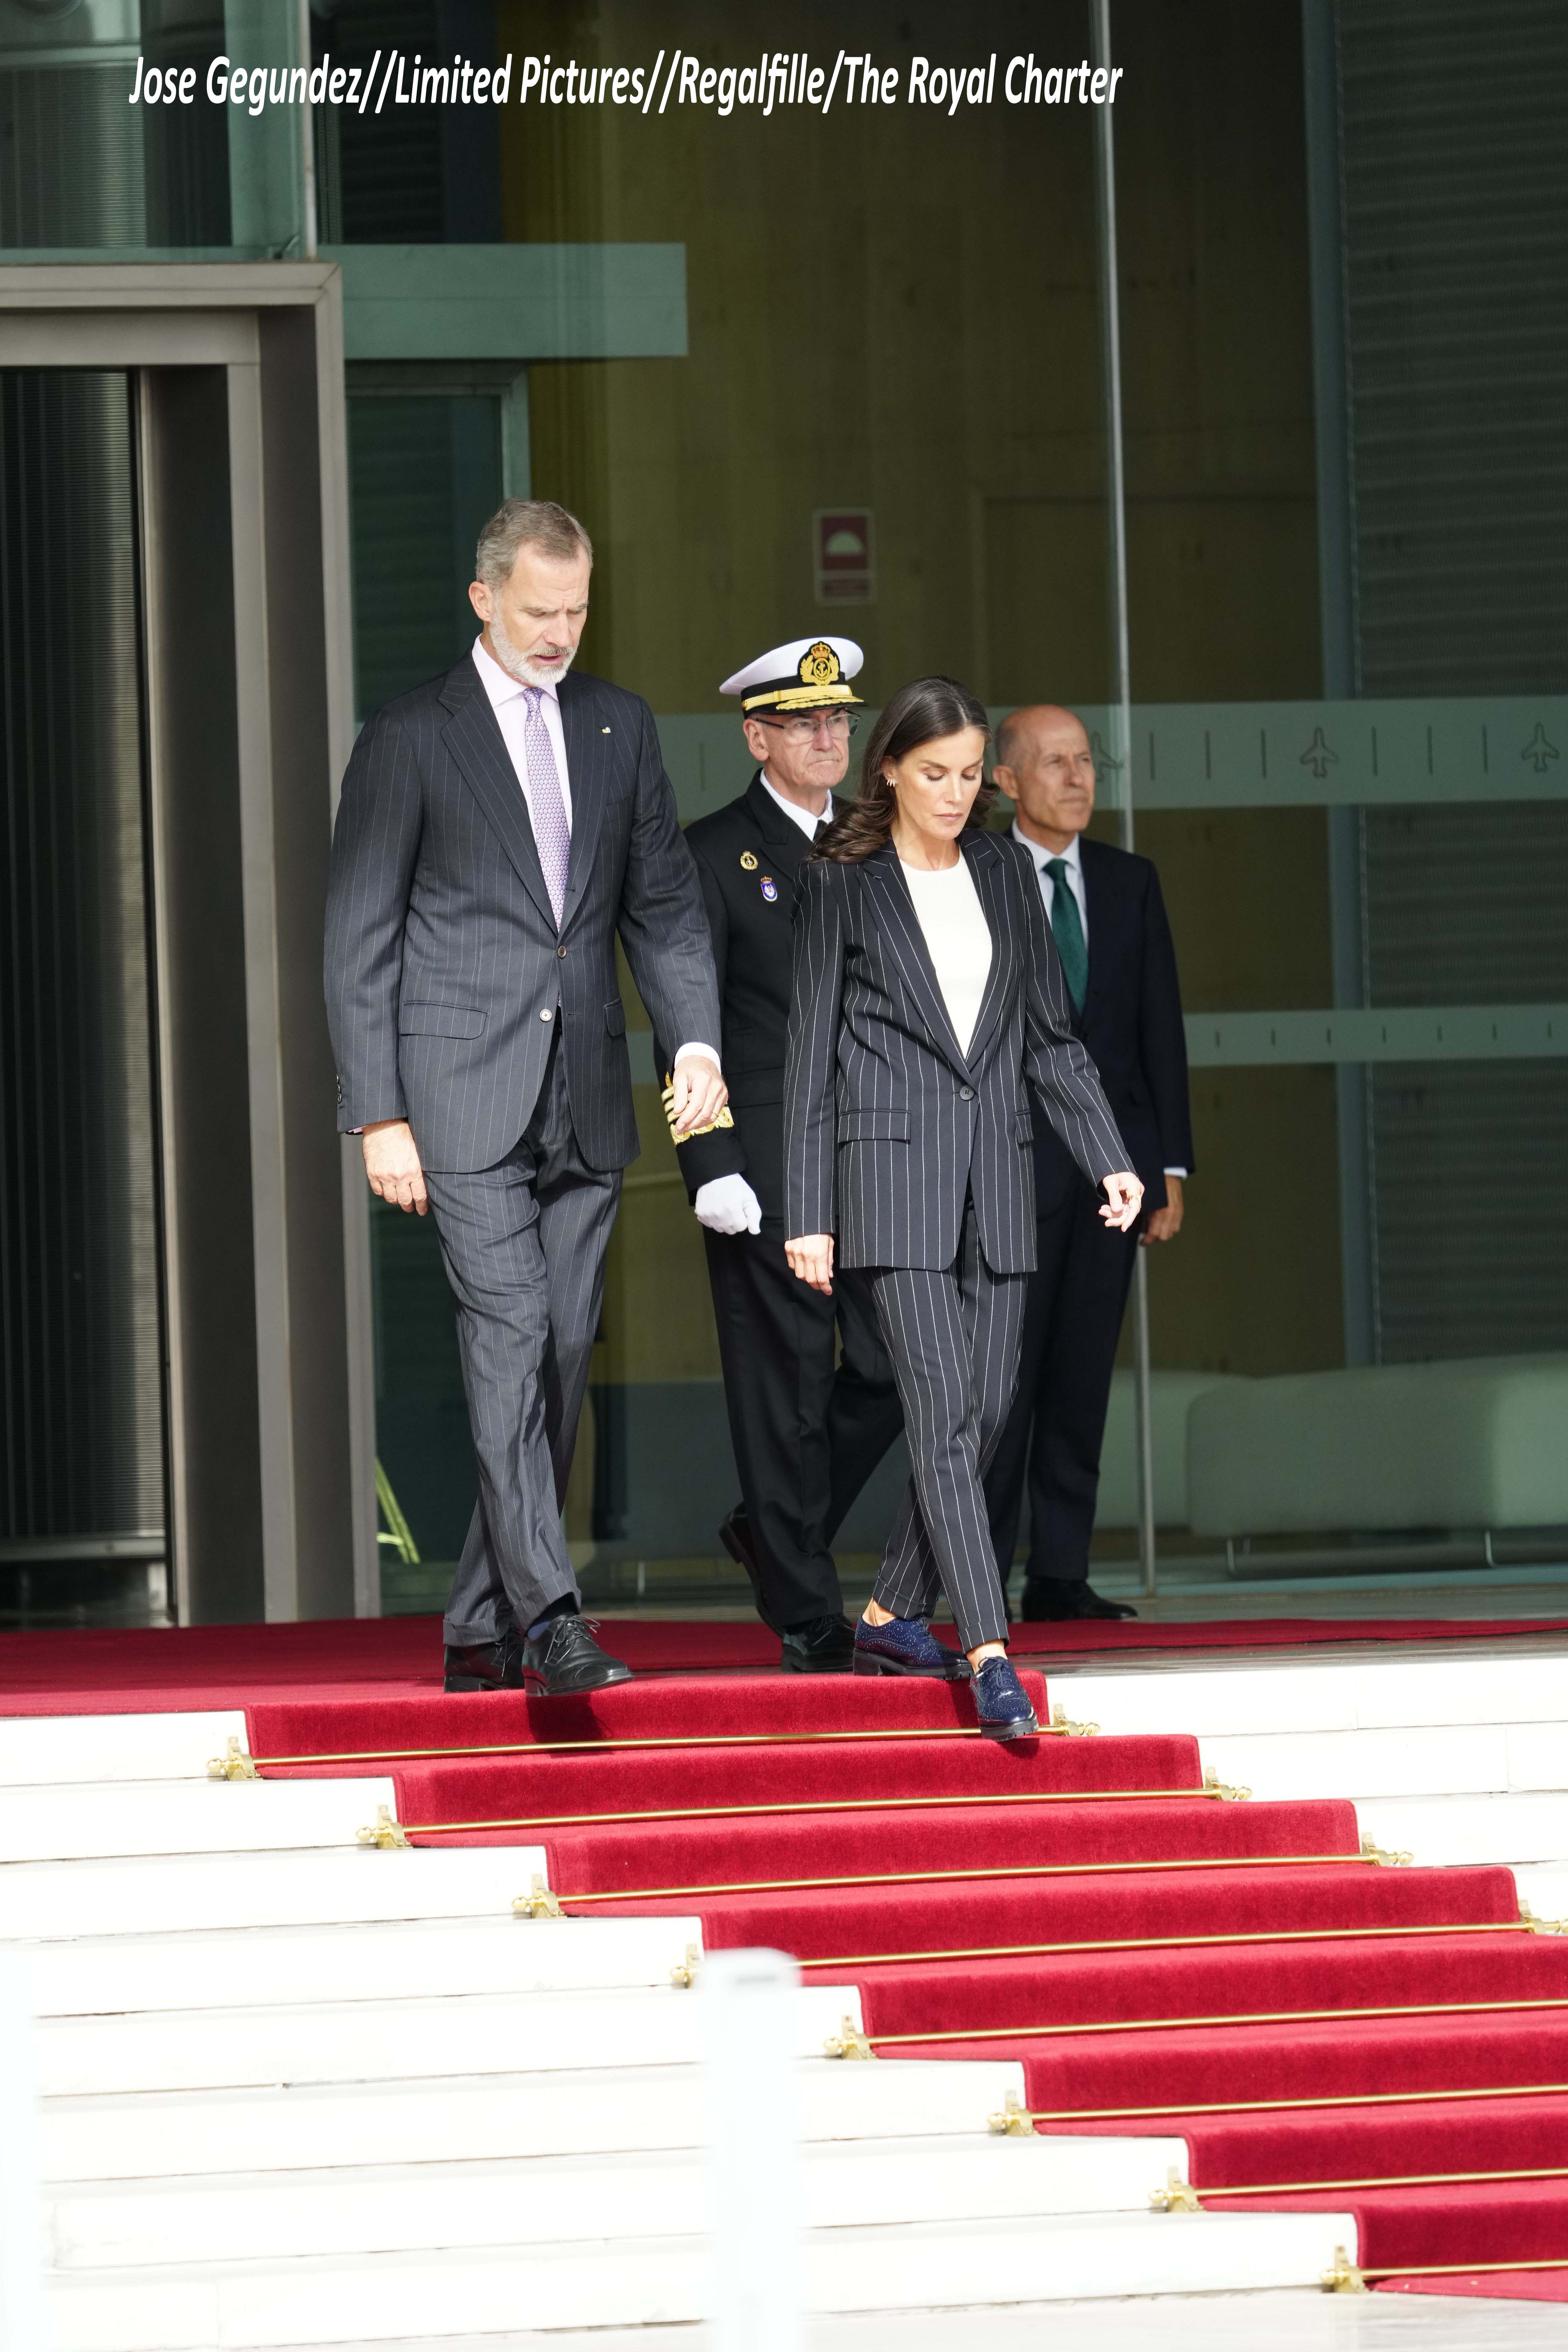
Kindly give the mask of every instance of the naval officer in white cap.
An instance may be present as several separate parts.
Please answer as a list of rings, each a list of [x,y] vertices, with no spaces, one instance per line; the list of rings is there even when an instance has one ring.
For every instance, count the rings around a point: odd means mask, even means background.
[[[719,1529],[721,1541],[748,1573],[763,1621],[780,1633],[786,1671],[850,1671],[854,1650],[830,1544],[850,1505],[901,1427],[901,1411],[868,1295],[853,1275],[837,1278],[830,1299],[795,1280],[784,1254],[783,1102],[792,971],[792,919],[797,867],[834,810],[833,792],[845,777],[859,698],[851,688],[864,657],[852,640],[836,636],[802,639],[773,648],[725,680],[719,691],[741,698],[742,732],[758,770],[742,797],[687,828],[707,908],[721,994],[722,1063],[731,1093],[718,1124],[675,1143],[704,1236],[742,1500]]]

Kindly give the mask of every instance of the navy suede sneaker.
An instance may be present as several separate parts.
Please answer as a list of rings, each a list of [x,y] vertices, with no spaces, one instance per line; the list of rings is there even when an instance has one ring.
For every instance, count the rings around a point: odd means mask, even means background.
[[[901,1675],[955,1681],[967,1680],[971,1674],[966,1657],[935,1640],[924,1620],[892,1618],[884,1625],[874,1627],[862,1616],[855,1627],[854,1672],[858,1675]]]
[[[1038,1735],[1039,1728],[1034,1709],[1009,1659],[1004,1655],[984,1660],[973,1676],[974,1698],[980,1729],[985,1737],[1000,1741]]]

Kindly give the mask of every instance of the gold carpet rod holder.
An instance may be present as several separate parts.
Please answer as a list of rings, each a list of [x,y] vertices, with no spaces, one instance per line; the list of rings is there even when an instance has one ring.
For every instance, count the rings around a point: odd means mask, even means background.
[[[955,1948],[818,1958],[802,1958],[796,1963],[803,1970],[971,1960],[991,1958],[1047,1956],[1143,1949],[1224,1948],[1289,1943],[1502,1933],[1562,1932],[1561,1925],[1522,1916],[1513,1921],[1382,1927],[1368,1926],[1304,1930],[1248,1931],[1232,1935],[1178,1936],[1029,1943],[995,1947]]]
[[[1039,2124],[1139,2119],[1289,2111],[1312,2112],[1374,2105],[1454,2103],[1469,2100],[1508,2100],[1528,2097],[1568,2095],[1568,2082],[1546,2084],[1350,2095],[1234,2102],[1184,2103],[1079,2110],[1037,2110],[1026,2108],[1014,2092],[1006,2095],[1003,2108],[987,2118],[989,2130],[997,2136],[1029,2136]]]
[[[1151,2194],[1152,2210],[1196,2212],[1203,2210],[1200,2200],[1237,2199],[1386,2189],[1420,2186],[1459,2185],[1568,2178],[1568,2166],[1486,2170],[1466,2170],[1408,2176],[1373,2177],[1229,2187],[1192,2186],[1174,2167],[1169,2169],[1165,2187]]]
[[[851,2061],[874,2061],[877,2055],[871,2042],[850,2016],[847,2015],[842,2019],[839,2035],[828,2037],[824,2042],[824,2054],[830,2058]]]
[[[360,1847],[371,1850],[408,1850],[408,1836],[384,1803],[377,1806],[376,1822],[372,1825],[360,1827],[356,1832],[356,1842]]]
[[[1024,2040],[1191,2029],[1204,2029],[1400,2016],[1508,2012],[1568,2009],[1568,1996],[1479,2001],[1367,2006],[1279,2012],[1244,2012],[986,2028],[973,2028],[916,2033],[879,2034],[870,2038],[879,2046],[923,2046],[942,2043]]]
[[[1325,2293],[1366,2293],[1368,2279],[1431,2276],[1464,2276],[1526,2272],[1568,2271],[1568,2257],[1458,2263],[1386,2266],[1366,2266],[1351,2263],[1346,2248],[1336,2246],[1334,2268],[1322,2274],[1321,2283]]]
[[[374,1831],[363,1829],[356,1832],[360,1844],[406,1843],[408,1837],[483,1832],[745,1817],[772,1818],[847,1812],[1123,1801],[1229,1800],[1245,1799],[1249,1792],[1215,1786],[1200,1789],[1016,1792],[923,1797],[869,1797],[848,1800],[639,1810],[549,1817],[512,1817],[403,1825],[404,1833],[394,1841],[382,1840]],[[387,1811],[383,1805],[377,1814],[384,1821]]]
[[[208,1759],[205,1774],[215,1781],[258,1779],[260,1768],[278,1769],[317,1765],[458,1759],[490,1757],[659,1748],[696,1749],[740,1746],[781,1746],[815,1743],[976,1738],[984,1736],[979,1725],[792,1733],[742,1733],[561,1740],[534,1740],[434,1748],[398,1748],[372,1751],[343,1751],[253,1757],[243,1750],[237,1736],[229,1735],[225,1755]],[[1098,1725],[1069,1721],[1058,1707],[1037,1736],[1074,1738],[1098,1735]]]
[[[1532,1933],[1555,1936],[1568,1935],[1568,1919],[1546,1919],[1536,1916],[1529,1902],[1521,1899],[1519,1905],[1521,1925]]]
[[[576,1905],[684,1899],[707,1895],[804,1891],[827,1887],[891,1885],[923,1885],[1100,1874],[1113,1875],[1194,1870],[1333,1865],[1367,1866],[1373,1858],[1360,1853],[1353,1854],[1226,1856],[1181,1860],[1099,1862],[1071,1864],[1024,1864],[963,1869],[821,1876],[759,1882],[732,1882],[634,1889],[614,1889],[560,1894],[560,1903]],[[531,1916],[527,1897],[514,1898],[513,1908],[518,1916]]]

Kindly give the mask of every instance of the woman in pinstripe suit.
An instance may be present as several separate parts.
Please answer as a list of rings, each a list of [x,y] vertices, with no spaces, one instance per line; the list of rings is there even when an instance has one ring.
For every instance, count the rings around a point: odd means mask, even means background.
[[[1005,1629],[981,1480],[1011,1405],[1035,1230],[1030,1090],[1089,1180],[1107,1192],[1101,1216],[1124,1231],[1137,1219],[1142,1191],[1089,1057],[1071,1030],[1069,1003],[1027,856],[1011,839],[984,831],[984,709],[957,680],[931,677],[904,687],[887,706],[867,748],[858,794],[803,866],[795,910],[794,983],[785,1097],[786,1252],[798,1278],[829,1292],[835,1264],[868,1270],[910,1432],[913,1477],[889,1538],[874,1597],[856,1630],[856,1671],[973,1677],[981,1727],[995,1738],[1028,1736],[1039,1727],[1005,1654]],[[931,1635],[927,1621],[941,1593],[950,1604],[968,1666]]]

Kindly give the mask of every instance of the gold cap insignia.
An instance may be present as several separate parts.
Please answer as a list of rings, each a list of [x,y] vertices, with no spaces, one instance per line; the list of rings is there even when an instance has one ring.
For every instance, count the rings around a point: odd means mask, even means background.
[[[749,873],[756,870],[759,863],[757,856],[750,849],[741,853],[740,863],[742,869]]]
[[[841,677],[840,662],[833,648],[824,641],[817,641],[804,655],[799,664],[798,674],[801,684],[807,687],[820,687],[838,684]]]

